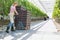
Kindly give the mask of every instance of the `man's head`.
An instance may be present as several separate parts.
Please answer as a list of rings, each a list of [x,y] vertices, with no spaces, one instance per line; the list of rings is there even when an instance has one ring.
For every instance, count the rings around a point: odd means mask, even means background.
[[[19,4],[15,2],[14,1],[13,6],[17,6]]]

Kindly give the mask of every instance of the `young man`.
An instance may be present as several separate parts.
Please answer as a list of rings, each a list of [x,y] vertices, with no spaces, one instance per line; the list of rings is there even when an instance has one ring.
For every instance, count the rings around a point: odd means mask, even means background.
[[[9,18],[10,16],[10,22],[7,27],[6,32],[9,33],[10,26],[12,29],[14,22],[14,18],[15,12],[17,16],[18,14],[16,10],[17,3],[15,3],[17,2],[13,3],[10,9]]]

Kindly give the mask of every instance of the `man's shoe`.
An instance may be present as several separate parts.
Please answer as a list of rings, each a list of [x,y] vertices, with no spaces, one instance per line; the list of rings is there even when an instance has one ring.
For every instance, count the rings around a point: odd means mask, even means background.
[[[6,32],[9,33],[9,27],[7,27]]]
[[[9,31],[6,31],[6,33],[9,33]]]
[[[16,30],[12,30],[10,31],[14,31]]]

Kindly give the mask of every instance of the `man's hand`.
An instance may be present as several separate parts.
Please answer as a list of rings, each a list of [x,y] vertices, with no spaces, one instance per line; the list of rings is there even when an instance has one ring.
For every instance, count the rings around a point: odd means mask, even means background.
[[[18,15],[18,13],[15,14]]]

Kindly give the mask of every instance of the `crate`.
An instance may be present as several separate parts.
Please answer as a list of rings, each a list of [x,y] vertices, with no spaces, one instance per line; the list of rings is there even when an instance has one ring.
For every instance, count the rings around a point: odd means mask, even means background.
[[[27,11],[24,7],[18,6],[17,5],[16,9],[19,14],[20,15],[15,15],[15,26],[17,30],[25,30],[30,29],[30,23],[31,19],[30,16],[30,12]]]

